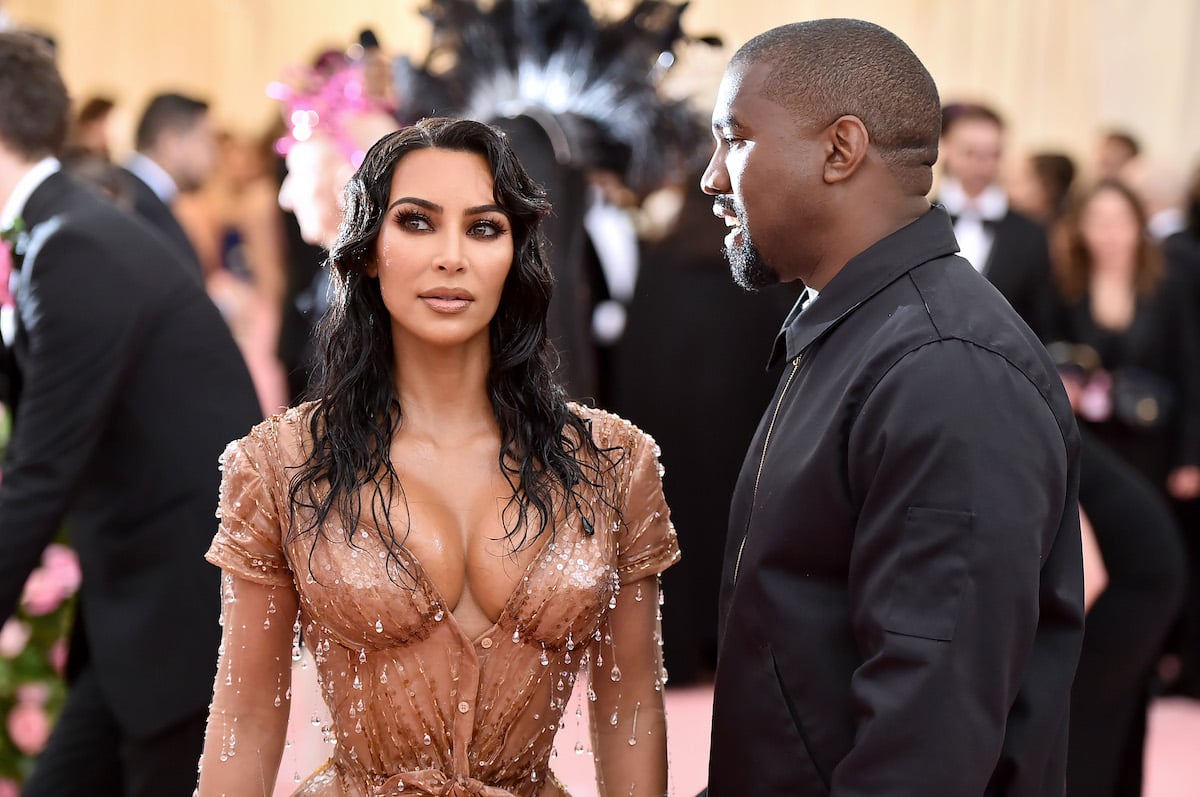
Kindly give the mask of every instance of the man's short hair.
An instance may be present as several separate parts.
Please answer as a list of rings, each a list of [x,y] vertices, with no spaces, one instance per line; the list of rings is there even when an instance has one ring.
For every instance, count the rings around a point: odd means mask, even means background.
[[[871,143],[903,184],[911,190],[928,190],[937,153],[940,125],[940,101],[935,83],[925,66],[901,39],[878,25],[856,19],[824,19],[783,25],[756,36],[740,48],[733,58],[733,64],[768,63],[772,69],[764,84],[765,95],[813,123],[827,124],[846,114],[859,118],[867,129]]]
[[[969,121],[986,122],[1003,131],[1005,127],[1004,121],[1000,114],[992,108],[984,104],[968,102],[953,102],[946,105],[942,110],[941,135],[946,136],[953,127],[962,122]]]
[[[89,99],[82,105],[77,114],[76,121],[82,125],[98,121],[109,115],[115,109],[115,101],[110,98],[102,96],[97,96]]]
[[[0,37],[0,139],[6,147],[24,158],[31,161],[59,153],[65,142],[70,121],[71,109],[68,92],[55,64],[52,51],[39,37],[20,32],[1,32]]]
[[[1111,129],[1104,134],[1104,138],[1108,141],[1117,143],[1125,147],[1130,154],[1130,157],[1137,157],[1141,152],[1141,147],[1137,138],[1131,133],[1127,131],[1119,129]]]
[[[162,93],[153,97],[147,106],[137,126],[135,143],[136,149],[143,152],[154,148],[162,134],[166,132],[185,132],[193,128],[208,111],[209,105],[201,100],[176,93]]]

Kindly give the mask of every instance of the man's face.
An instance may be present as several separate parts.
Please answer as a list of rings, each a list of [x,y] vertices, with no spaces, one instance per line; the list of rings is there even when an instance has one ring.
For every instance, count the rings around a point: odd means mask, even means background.
[[[176,181],[180,190],[186,192],[198,189],[206,180],[215,166],[218,151],[216,135],[208,114],[202,114],[189,129],[175,133],[176,139],[173,143]]]
[[[946,174],[958,180],[969,197],[976,197],[999,179],[1003,142],[1003,130],[991,121],[980,119],[961,119],[953,124],[941,141],[940,152]]]
[[[815,197],[821,178],[821,149],[808,125],[793,112],[762,94],[762,84],[770,72],[769,64],[732,64],[723,77],[712,119],[716,147],[701,182],[702,191],[715,197],[713,212],[731,228],[725,239],[725,251],[735,282],[749,290],[799,277],[797,258],[812,255]]]

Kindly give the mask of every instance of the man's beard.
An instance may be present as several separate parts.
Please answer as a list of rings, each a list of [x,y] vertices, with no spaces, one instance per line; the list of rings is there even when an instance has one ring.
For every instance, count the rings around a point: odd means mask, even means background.
[[[779,276],[765,261],[751,240],[747,231],[743,225],[740,234],[740,242],[732,247],[724,247],[724,254],[730,266],[731,273],[735,283],[745,290],[753,292],[759,289],[779,282]]]

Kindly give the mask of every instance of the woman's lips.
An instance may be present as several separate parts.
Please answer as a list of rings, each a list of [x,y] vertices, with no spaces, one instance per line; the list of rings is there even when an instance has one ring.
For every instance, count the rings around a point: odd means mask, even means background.
[[[465,312],[472,304],[473,299],[460,295],[424,294],[419,297],[429,308],[436,312],[446,314],[455,314]]]

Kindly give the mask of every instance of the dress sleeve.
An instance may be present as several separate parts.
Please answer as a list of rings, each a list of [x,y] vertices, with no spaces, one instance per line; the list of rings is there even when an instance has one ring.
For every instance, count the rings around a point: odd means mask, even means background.
[[[265,438],[264,427],[259,427],[247,437],[229,444],[221,459],[223,475],[220,489],[218,515],[220,523],[206,558],[227,572],[243,579],[265,585],[284,586],[292,584],[292,577],[282,549],[283,524],[280,510],[284,503],[279,496],[285,487],[277,475],[281,470],[274,449]]]
[[[670,519],[670,513],[663,494],[662,478],[663,472],[658,460],[658,446],[649,435],[637,432],[626,453],[631,459],[631,472],[621,509],[622,517],[621,531],[618,538],[618,572],[620,583],[626,584],[660,573],[676,562],[680,556],[676,533]]]

